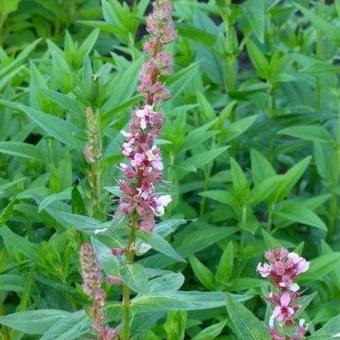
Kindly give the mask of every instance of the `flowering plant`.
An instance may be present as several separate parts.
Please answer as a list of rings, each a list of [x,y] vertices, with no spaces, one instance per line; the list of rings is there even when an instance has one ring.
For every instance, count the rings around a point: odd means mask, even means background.
[[[298,301],[300,297],[299,291],[300,287],[294,280],[302,273],[306,272],[309,268],[309,263],[302,257],[295,253],[282,248],[276,248],[266,252],[265,257],[270,263],[258,264],[257,269],[258,273],[264,278],[270,278],[274,286],[275,291],[270,292],[267,300],[275,307],[270,317],[269,324],[270,333],[273,340],[287,340],[285,339],[299,340],[303,339],[307,329],[304,320],[301,319],[297,327],[295,318],[300,308]],[[283,335],[277,327],[284,328],[285,332]],[[289,338],[287,334],[286,329],[290,333],[294,332]]]

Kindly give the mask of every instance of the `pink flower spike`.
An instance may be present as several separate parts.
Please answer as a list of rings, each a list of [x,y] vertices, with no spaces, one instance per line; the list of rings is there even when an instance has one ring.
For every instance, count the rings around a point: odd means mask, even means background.
[[[269,264],[263,264],[259,263],[257,267],[257,272],[263,277],[269,277],[275,288],[269,294],[266,300],[274,306],[273,312],[269,320],[269,329],[272,340],[283,340],[287,339],[296,340],[303,340],[307,329],[300,320],[300,325],[296,325],[296,321],[294,317],[300,307],[296,302],[300,297],[299,292],[300,286],[293,280],[301,273],[306,272],[309,268],[309,262],[295,252],[289,253],[285,248],[276,248],[264,253]],[[288,337],[282,334],[276,327],[275,320],[279,321],[281,328],[295,329],[295,335]],[[291,330],[289,334],[294,334]]]

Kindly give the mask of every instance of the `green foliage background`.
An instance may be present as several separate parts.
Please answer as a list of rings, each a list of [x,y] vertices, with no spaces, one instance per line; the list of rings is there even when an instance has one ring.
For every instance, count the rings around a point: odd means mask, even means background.
[[[174,16],[179,37],[171,49],[175,56],[175,73],[166,80],[173,98],[164,105],[166,124],[160,141],[166,165],[164,192],[172,193],[173,201],[164,220],[157,225],[156,232],[140,241],[140,248],[144,250],[132,272],[123,272],[124,279],[137,294],[132,304],[135,316],[132,326],[134,339],[185,339],[230,339],[265,340],[270,308],[261,297],[269,290],[265,281],[257,277],[255,269],[265,250],[277,246],[284,246],[301,254],[311,261],[311,270],[301,277],[299,284],[305,287],[302,316],[310,325],[310,339],[332,339],[340,330],[340,222],[339,218],[340,172],[340,94],[339,89],[340,1],[306,1],[250,0],[244,1],[216,0],[205,1],[176,0]],[[142,100],[136,91],[139,69],[144,57],[140,49],[145,38],[144,17],[150,1],[84,0],[0,0],[0,7],[0,284],[0,309],[1,339],[89,339],[90,322],[85,312],[90,303],[82,292],[79,272],[78,253],[81,243],[91,238],[105,272],[114,276],[122,265],[110,256],[110,248],[122,244],[125,230],[111,219],[115,207],[116,180],[120,175],[118,165],[122,159],[120,130],[126,126],[131,110]],[[100,212],[93,211],[88,175],[90,170],[83,156],[86,134],[85,109],[88,105],[95,108],[99,119],[104,154],[99,164],[102,182],[98,194]],[[106,286],[108,302],[106,309],[109,321],[115,326],[120,319],[120,288]],[[201,296],[199,291],[211,293]]]

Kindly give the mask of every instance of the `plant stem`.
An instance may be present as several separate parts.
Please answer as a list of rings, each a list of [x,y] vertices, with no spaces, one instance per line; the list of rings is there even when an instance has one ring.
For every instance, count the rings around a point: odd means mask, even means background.
[[[121,340],[128,340],[130,335],[130,323],[131,319],[130,306],[130,289],[127,285],[123,285],[123,293],[122,306],[124,310],[123,315],[123,324],[121,336]],[[127,264],[129,265],[133,264],[135,255],[135,248],[136,230],[138,226],[138,222],[136,214],[133,214],[131,218],[130,233],[128,237],[128,241],[126,257]]]
[[[240,227],[240,236],[239,255],[239,262],[238,271],[238,275],[239,277],[241,273],[245,266],[244,256],[245,240],[246,233],[245,228],[247,221],[247,206],[244,204],[242,207],[242,211]]]
[[[338,208],[337,206],[338,204],[337,191],[339,183],[340,173],[340,100],[338,106],[338,115],[336,135],[335,155],[334,159],[333,168],[331,173],[331,177],[330,186],[331,197],[329,201],[329,210],[328,217],[329,221],[327,239],[328,242],[331,242],[334,236],[336,225]]]
[[[316,50],[316,55],[319,60],[322,60],[324,52],[323,49],[323,33],[318,29],[316,33],[317,33]],[[318,76],[316,82],[316,107],[321,110],[322,100],[322,83],[321,78],[322,77]],[[323,12],[325,5],[325,0],[320,0],[317,10],[318,10],[318,14],[322,19],[323,17]]]
[[[91,163],[91,168],[88,177],[89,182],[91,190],[91,199],[92,215],[95,217],[100,217],[101,215],[100,198],[100,173],[98,161],[97,161],[92,164]]]
[[[209,180],[211,176],[212,166],[213,168],[213,162],[211,162],[206,168],[204,171],[204,191],[207,191],[209,187]],[[202,216],[204,214],[206,202],[206,197],[203,196],[200,203],[200,216]],[[216,144],[215,139],[213,136],[211,146],[211,150],[213,150],[214,149]]]
[[[227,70],[226,79],[227,91],[236,91],[236,76],[237,72],[236,57],[234,49],[234,35],[232,23],[230,18],[232,9],[230,7],[225,9],[224,13],[222,14],[226,35],[226,48],[227,52],[226,65],[226,72]]]

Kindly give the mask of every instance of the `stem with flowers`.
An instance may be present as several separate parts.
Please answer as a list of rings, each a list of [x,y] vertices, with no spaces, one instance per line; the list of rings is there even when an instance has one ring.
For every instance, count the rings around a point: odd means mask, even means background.
[[[99,162],[102,156],[102,147],[101,142],[99,121],[97,116],[95,112],[91,107],[87,107],[85,111],[87,130],[87,142],[85,146],[84,152],[84,156],[86,160],[90,167],[87,176],[90,189],[91,215],[95,216],[97,217],[101,215],[100,198],[100,171]]]
[[[163,122],[163,114],[154,107],[170,97],[170,93],[161,81],[160,77],[171,73],[172,67],[172,56],[162,49],[165,45],[175,40],[176,36],[171,15],[172,11],[172,5],[171,0],[155,0],[153,4],[153,11],[147,18],[147,24],[146,28],[150,35],[144,46],[144,52],[149,56],[149,60],[143,65],[140,75],[140,84],[138,89],[145,99],[143,107],[132,112],[128,132],[122,131],[126,139],[122,146],[122,153],[127,158],[127,162],[121,164],[121,169],[125,177],[118,182],[122,193],[116,213],[124,214],[130,221],[130,229],[127,247],[123,249],[113,249],[113,255],[119,256],[125,254],[127,266],[134,263],[136,230],[139,229],[145,232],[151,232],[155,225],[155,217],[163,215],[166,206],[170,203],[171,199],[170,195],[159,195],[156,191],[156,184],[162,180],[163,165],[160,150],[155,144],[155,140],[159,137]],[[123,340],[129,339],[131,318],[130,307],[130,288],[124,284],[122,301],[123,313],[123,320],[121,336]]]
[[[295,278],[302,273],[306,272],[309,268],[310,264],[304,258],[293,252],[289,252],[283,248],[275,248],[265,253],[265,257],[269,263],[258,263],[257,270],[260,275],[265,278],[270,278],[273,284],[273,290],[266,299],[269,303],[273,305],[274,309],[269,321],[269,330],[272,340],[302,340],[308,328],[304,323],[302,318],[297,325],[296,319],[296,315],[301,308],[298,303],[300,296],[299,292],[300,286],[294,282]]]

